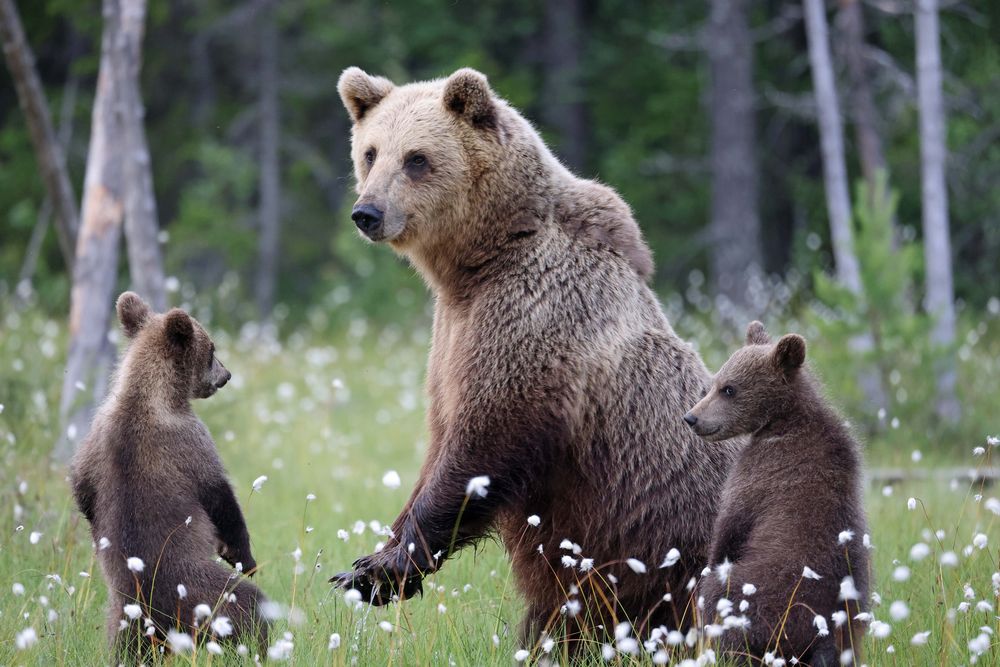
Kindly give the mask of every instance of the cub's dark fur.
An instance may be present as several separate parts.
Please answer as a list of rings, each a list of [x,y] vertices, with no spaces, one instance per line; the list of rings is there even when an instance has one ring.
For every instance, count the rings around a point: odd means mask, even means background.
[[[865,606],[869,589],[869,556],[861,541],[867,530],[861,487],[862,463],[861,448],[841,419],[823,398],[817,382],[804,366],[806,347],[802,337],[790,333],[773,345],[759,321],[748,326],[746,346],[735,353],[719,371],[708,394],[684,417],[696,432],[711,443],[749,432],[751,442],[743,449],[725,484],[710,550],[711,573],[700,584],[705,622],[718,621],[720,598],[733,602],[732,614],[738,617],[740,600],[747,599],[749,630],[729,629],[722,635],[721,648],[726,652],[760,659],[766,651],[812,665],[837,665],[842,651],[851,648],[858,657],[863,624],[853,619]],[[852,576],[858,599],[842,599],[842,581]],[[821,636],[813,617],[824,616],[829,634]],[[847,621],[838,628],[831,614],[846,611]],[[731,563],[728,580],[719,574],[719,564]],[[821,576],[819,580],[802,576],[805,566]],[[854,537],[841,545],[838,536],[847,529]],[[741,590],[747,582],[758,590],[746,597]]]
[[[146,634],[150,618],[156,639],[163,640],[170,628],[189,633],[195,621],[195,606],[203,603],[232,621],[233,637],[254,637],[265,643],[268,626],[259,609],[266,599],[258,588],[214,560],[216,552],[231,564],[241,563],[244,572],[252,575],[256,567],[244,518],[208,430],[191,409],[190,399],[210,397],[232,377],[214,355],[214,345],[200,324],[179,308],[157,315],[133,292],[126,292],[119,297],[116,310],[125,334],[131,341],[121,361],[111,393],[98,412],[89,433],[74,457],[70,470],[76,504],[90,523],[99,561],[109,588],[108,632],[118,660],[132,662],[140,661],[152,645]],[[142,616],[132,622],[123,612],[123,605],[139,604]],[[140,572],[128,567],[128,558],[140,558],[144,566]]]

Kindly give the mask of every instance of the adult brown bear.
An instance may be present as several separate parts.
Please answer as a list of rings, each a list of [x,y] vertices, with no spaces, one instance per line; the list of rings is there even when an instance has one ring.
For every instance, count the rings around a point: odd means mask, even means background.
[[[354,122],[352,152],[359,196],[352,217],[366,238],[387,243],[417,268],[435,295],[434,331],[428,370],[430,446],[417,485],[392,527],[393,537],[380,552],[362,558],[334,581],[378,605],[420,591],[420,580],[457,549],[496,530],[511,557],[515,576],[529,607],[523,628],[527,642],[560,623],[571,638],[627,620],[640,631],[662,624],[680,628],[692,620],[687,583],[704,566],[720,489],[736,446],[707,447],[685,426],[681,416],[706,390],[711,379],[698,354],[675,334],[646,283],[652,272],[652,258],[628,207],[610,187],[575,177],[555,159],[526,119],[492,92],[483,74],[465,68],[444,79],[400,86],[350,67],[341,75],[338,90]],[[681,554],[671,567],[657,568],[673,548]],[[476,477],[488,477],[489,486],[469,484]]]

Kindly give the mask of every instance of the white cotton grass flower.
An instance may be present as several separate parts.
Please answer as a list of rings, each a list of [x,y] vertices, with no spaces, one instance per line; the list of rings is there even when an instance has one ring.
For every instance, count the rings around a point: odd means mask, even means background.
[[[29,536],[29,540],[32,545],[38,544],[40,540],[43,535],[43,533],[36,531],[32,531]]]
[[[941,554],[939,559],[941,566],[954,567],[958,566],[959,560],[957,554],[953,551],[949,550]]]
[[[981,550],[985,549],[988,544],[988,537],[983,533],[977,533],[973,539],[973,545],[977,548]]]
[[[993,605],[986,600],[982,600],[976,603],[976,610],[985,613],[989,613],[993,611]]]
[[[927,544],[923,542],[918,542],[912,546],[909,555],[910,559],[914,561],[920,561],[926,558],[930,554],[931,550]]]
[[[899,565],[893,570],[892,577],[894,581],[900,582],[904,582],[908,580],[911,576],[911,572],[910,568],[904,565]]]
[[[545,639],[541,645],[541,647],[544,653],[546,654],[550,654],[555,645],[555,640],[550,637]]]
[[[393,627],[391,623],[387,619],[379,622],[379,626],[384,632],[389,633],[393,632]]]
[[[666,555],[664,561],[660,564],[659,568],[668,568],[673,566],[680,560],[681,554],[679,550],[675,548],[671,548]]]
[[[215,641],[208,641],[205,646],[208,652],[213,655],[223,655],[223,650],[222,646]]]
[[[445,614],[447,611],[447,607],[443,603],[439,603],[437,607],[437,611],[441,614]]]
[[[984,506],[985,508],[996,515],[1000,515],[1000,500],[994,497],[991,497],[985,501]]]
[[[927,644],[932,631],[925,631],[914,634],[909,643],[914,646],[922,646]]]
[[[601,650],[602,656],[605,661],[608,662],[612,661],[615,657],[616,653],[614,647],[607,644],[603,644]]]
[[[801,576],[804,578],[818,580],[823,577],[809,567],[805,566],[803,569]]]
[[[132,620],[136,620],[142,615],[142,611],[141,607],[137,604],[125,604],[123,607],[123,612],[125,616]]]
[[[912,511],[916,509],[917,505],[917,501],[914,497],[910,497],[907,501],[907,508]]]
[[[25,593],[25,587],[20,582],[15,582],[12,586],[12,591],[13,595],[18,596],[23,596]]]
[[[848,529],[841,531],[838,535],[838,544],[843,545],[851,541],[855,534],[853,530]]]
[[[854,664],[854,653],[851,648],[846,649],[840,654],[839,661],[842,666],[846,667]]]
[[[974,448],[972,452],[974,457],[975,456],[981,456],[985,455],[986,451],[985,447],[979,446],[978,446]]]
[[[641,561],[635,558],[629,558],[626,560],[626,564],[635,574],[644,574],[647,572],[647,568],[645,564]]]
[[[864,548],[871,550],[875,548],[868,533],[864,533],[862,537],[862,541]]]
[[[519,663],[523,662],[528,659],[530,655],[530,651],[524,649],[520,649],[514,653],[514,657],[515,661]]]
[[[169,630],[167,634],[167,643],[171,651],[175,653],[187,653],[193,650],[194,646],[193,638],[189,635],[175,630]]]
[[[37,644],[38,640],[37,634],[33,627],[29,627],[19,632],[15,636],[15,645],[18,650],[25,650]]]
[[[824,637],[829,635],[829,631],[827,621],[825,617],[821,615],[814,615],[813,623],[817,629],[817,635],[820,637]]]
[[[470,497],[475,496],[482,498],[487,497],[487,488],[490,484],[490,478],[484,475],[482,476],[477,476],[470,479],[466,488],[466,495]]]
[[[561,557],[561,562],[563,567],[570,568],[576,567],[578,560],[567,554]]]
[[[883,639],[889,636],[892,628],[889,624],[879,620],[873,620],[870,625],[870,631],[873,636],[878,639]]]
[[[580,564],[579,568],[582,572],[586,572],[592,570],[594,565],[594,558],[583,558],[580,560]]]
[[[101,537],[98,542],[98,546],[99,550],[105,550],[111,546],[110,540],[106,537]]]
[[[833,620],[835,628],[840,628],[847,622],[848,618],[847,612],[843,610],[839,610],[831,613],[831,620]]]
[[[327,650],[332,651],[338,649],[341,645],[341,636],[337,633],[332,633],[329,638]]]
[[[183,600],[187,597],[188,593],[186,586],[183,584],[178,584],[176,588],[179,599]]]
[[[211,626],[212,632],[218,637],[226,637],[232,634],[234,630],[231,620],[225,616],[218,616],[212,621]]]
[[[537,527],[540,525],[541,521],[540,517],[537,515],[530,515],[527,519],[527,523],[533,527]]]
[[[401,479],[397,471],[393,470],[389,470],[382,476],[382,484],[389,489],[396,489],[400,487],[401,483]]]
[[[716,575],[720,583],[726,583],[729,579],[730,573],[732,569],[732,564],[726,557],[716,568]]]
[[[744,583],[742,587],[742,594],[748,597],[753,595],[757,592],[757,588],[754,584],[750,583]]]
[[[990,635],[982,631],[980,634],[968,642],[968,649],[977,657],[989,650],[991,643],[991,639]]]
[[[260,492],[263,486],[268,480],[268,475],[261,475],[254,480],[252,484],[252,492]]]
[[[732,613],[733,603],[728,599],[723,597],[719,599],[716,605],[716,611],[721,618],[726,618]]]
[[[195,619],[199,621],[207,618],[212,615],[212,608],[208,604],[202,603],[197,605],[196,605],[193,612]]]
[[[739,602],[739,612],[744,613],[749,609],[750,605],[749,600],[744,599]]]
[[[128,557],[126,561],[127,568],[131,571],[138,573],[143,571],[145,567],[144,561],[138,557]]]
[[[905,601],[897,600],[890,605],[889,613],[892,620],[898,623],[909,617],[910,610]]]
[[[346,603],[350,605],[353,605],[361,602],[363,598],[360,591],[352,588],[346,591],[343,596]]]
[[[855,585],[854,579],[850,575],[843,578],[840,584],[839,594],[838,599],[842,601],[855,600],[859,599],[860,595]]]
[[[267,653],[268,659],[276,661],[285,661],[291,658],[294,647],[293,641],[289,638],[290,634],[286,633],[285,637],[278,640],[271,646],[268,649]]]

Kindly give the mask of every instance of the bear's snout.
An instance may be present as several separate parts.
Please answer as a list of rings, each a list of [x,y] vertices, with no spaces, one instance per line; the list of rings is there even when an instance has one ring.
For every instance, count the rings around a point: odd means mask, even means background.
[[[232,377],[231,373],[227,369],[220,379],[216,384],[216,388],[219,389],[225,386]]]
[[[353,209],[351,217],[360,231],[372,240],[376,240],[381,230],[384,217],[384,213],[380,210],[372,205],[368,204],[362,204],[357,206]]]
[[[688,425],[693,427],[697,424],[698,420],[696,416],[689,412],[689,413],[685,414],[683,418]]]

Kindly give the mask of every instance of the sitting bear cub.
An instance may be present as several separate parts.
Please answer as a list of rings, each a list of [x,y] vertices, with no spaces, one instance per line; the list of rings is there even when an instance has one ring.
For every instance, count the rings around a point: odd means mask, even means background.
[[[102,571],[109,587],[108,631],[117,662],[135,663],[148,660],[151,650],[173,631],[206,638],[242,638],[266,646],[267,623],[260,611],[266,599],[259,589],[241,577],[239,569],[252,575],[256,569],[245,521],[207,428],[191,409],[190,399],[210,397],[232,377],[216,357],[213,343],[200,324],[179,308],[162,315],[153,313],[135,293],[125,291],[117,301],[117,314],[130,343],[119,365],[111,393],[100,408],[71,465],[71,481],[77,505],[90,524]],[[216,553],[238,569],[228,570],[214,561]],[[181,637],[168,642],[168,647],[188,641]]]
[[[755,665],[767,652],[814,666],[839,664],[843,651],[851,650],[858,657],[863,626],[854,616],[865,608],[869,581],[869,556],[862,542],[867,530],[861,490],[862,464],[860,448],[843,421],[824,400],[818,383],[804,366],[806,350],[804,338],[791,333],[773,344],[759,321],[748,326],[746,346],[734,353],[719,371],[708,394],[683,417],[693,430],[710,443],[748,433],[752,437],[737,459],[724,487],[709,554],[711,571],[699,584],[704,622],[723,626],[719,648],[730,656],[751,659]]]

